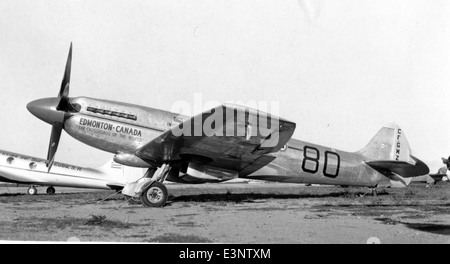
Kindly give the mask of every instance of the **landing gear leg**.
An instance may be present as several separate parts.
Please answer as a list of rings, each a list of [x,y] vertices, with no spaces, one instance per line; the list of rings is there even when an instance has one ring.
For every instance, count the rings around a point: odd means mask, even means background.
[[[151,207],[159,207],[163,206],[166,202],[168,197],[168,193],[167,189],[163,183],[170,171],[171,167],[169,164],[163,164],[160,174],[154,174],[152,178],[154,183],[151,183],[149,187],[145,188],[144,189],[141,196],[141,200],[144,206]]]
[[[153,175],[153,179],[158,182],[163,183],[166,178],[167,177],[169,172],[171,168],[172,167],[168,164],[163,164],[161,168],[161,172],[159,174]]]
[[[153,178],[154,175],[157,170],[156,168],[152,167],[150,168],[145,172],[144,177],[145,178]]]

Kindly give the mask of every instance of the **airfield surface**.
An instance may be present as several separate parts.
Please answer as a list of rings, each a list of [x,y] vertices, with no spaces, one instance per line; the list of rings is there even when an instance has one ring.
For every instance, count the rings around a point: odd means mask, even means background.
[[[380,190],[378,197],[372,197],[369,188],[322,187],[275,183],[241,184],[167,185],[170,195],[168,203],[164,208],[146,208],[140,205],[129,205],[121,195],[113,195],[114,191],[104,191],[80,189],[56,188],[57,194],[50,196],[45,194],[45,187],[39,187],[40,194],[34,196],[26,195],[26,187],[0,187],[0,240],[15,241],[104,242],[197,243],[364,243],[368,242],[393,243],[450,243],[450,183],[437,184],[432,188],[426,188],[424,184],[415,184],[407,188]]]

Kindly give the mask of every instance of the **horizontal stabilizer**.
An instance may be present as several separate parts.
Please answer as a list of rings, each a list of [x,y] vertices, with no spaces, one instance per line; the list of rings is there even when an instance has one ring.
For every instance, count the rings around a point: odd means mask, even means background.
[[[387,176],[393,173],[405,178],[419,176],[424,175],[429,173],[429,169],[427,165],[418,159],[413,156],[409,156],[416,162],[414,164],[408,163],[410,162],[391,160],[387,160],[365,161],[369,166],[381,173]]]

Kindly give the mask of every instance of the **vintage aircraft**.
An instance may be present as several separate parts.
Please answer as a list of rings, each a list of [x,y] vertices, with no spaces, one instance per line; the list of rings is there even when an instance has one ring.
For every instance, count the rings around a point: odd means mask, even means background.
[[[440,167],[437,172],[437,173],[425,175],[423,176],[414,177],[411,181],[418,182],[425,182],[428,184],[427,186],[438,183],[439,182],[448,182],[449,180],[450,172],[449,167],[450,169],[450,156],[449,159],[443,158],[441,158],[443,163],[445,166]]]
[[[296,126],[293,122],[253,109],[236,105],[223,104],[193,117],[188,117],[162,110],[120,102],[83,97],[69,98],[70,75],[72,55],[72,44],[71,44],[64,75],[58,96],[36,100],[29,103],[26,108],[38,118],[52,125],[52,130],[47,158],[48,170],[52,166],[62,129],[77,140],[96,148],[115,154],[114,161],[127,166],[149,168],[140,180],[126,185],[122,191],[124,195],[140,199],[145,206],[162,206],[167,200],[167,190],[163,184],[164,180],[189,183],[220,182],[235,178],[246,178],[285,182],[377,187],[378,183],[387,179],[392,182],[407,185],[411,177],[426,174],[430,171],[425,164],[411,155],[409,145],[402,130],[397,125],[390,125],[381,129],[365,148],[355,153],[340,151],[291,138]]]
[[[136,174],[140,171],[133,168],[127,168],[110,160],[102,166],[97,168],[83,168],[78,166],[62,163],[55,162],[53,170],[49,173],[46,167],[46,160],[41,159],[25,155],[0,150],[0,181],[5,182],[30,185],[28,190],[28,194],[33,195],[37,193],[36,186],[50,186],[46,189],[47,194],[54,194],[55,190],[54,186],[83,188],[100,189],[108,189],[121,190],[128,182],[132,182],[136,180]]]

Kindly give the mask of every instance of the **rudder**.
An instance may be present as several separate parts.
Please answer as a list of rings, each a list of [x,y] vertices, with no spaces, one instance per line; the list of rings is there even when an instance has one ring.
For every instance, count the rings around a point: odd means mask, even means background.
[[[411,157],[411,153],[409,144],[403,131],[398,125],[392,123],[385,126],[379,130],[375,136],[371,139],[367,145],[358,152],[369,160],[381,160],[402,161],[407,162],[411,164],[415,163]]]

